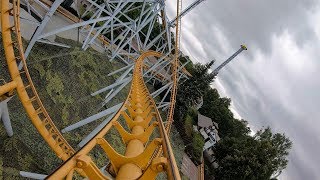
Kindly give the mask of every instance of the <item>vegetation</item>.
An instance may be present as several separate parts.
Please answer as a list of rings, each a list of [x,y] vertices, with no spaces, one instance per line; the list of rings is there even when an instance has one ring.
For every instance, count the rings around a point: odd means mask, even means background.
[[[229,110],[231,99],[227,98],[221,98],[217,90],[210,87],[210,83],[214,81],[214,74],[207,72],[213,62],[204,65],[198,64],[191,64],[186,68],[193,75],[187,81],[179,85],[177,98],[177,102],[175,114],[175,123],[183,127],[179,129],[181,134],[185,135],[184,141],[187,143],[191,141],[191,146],[186,148],[197,165],[202,154],[203,140],[200,134],[193,132],[191,123],[196,124],[196,111],[189,107],[194,107],[202,96],[203,104],[199,111],[200,113],[210,118],[214,121],[219,124],[219,135],[222,139],[214,146],[215,162],[219,165],[216,169],[209,161],[205,161],[205,171],[206,179],[231,180],[231,179],[248,180],[266,180],[271,179],[275,176],[279,175],[286,166],[288,162],[287,158],[288,152],[293,143],[283,134],[275,133],[274,135],[269,127],[259,131],[253,137],[249,135],[250,129],[247,125],[247,121],[234,118],[232,112]],[[190,58],[188,57],[180,57],[181,60],[185,62]]]
[[[251,179],[261,180],[270,179],[274,175],[280,174],[282,170],[286,167],[288,160],[285,158],[288,154],[288,149],[290,149],[292,144],[288,138],[283,134],[275,133],[277,134],[272,134],[271,129],[267,128],[258,132],[254,137],[248,136],[244,136],[240,138],[234,137],[229,137],[225,138],[216,145],[214,150],[215,152],[216,162],[220,165],[216,170],[215,168],[214,174],[217,179],[223,179],[227,180],[232,179],[246,180]]]
[[[204,94],[203,99],[204,101],[202,106],[199,110],[200,113],[212,119],[217,123],[219,124],[219,135],[223,138],[227,136],[232,137],[238,137],[249,133],[251,131],[250,130],[247,126],[247,122],[244,120],[239,120],[234,118],[232,113],[229,109],[231,101],[231,99],[227,98],[221,98],[216,89],[211,89],[210,87]]]
[[[203,150],[204,142],[204,140],[200,133],[196,132],[193,133],[192,145],[193,153],[193,157],[196,159],[201,159]]]
[[[192,128],[193,122],[193,120],[191,116],[190,115],[186,115],[185,122],[184,121],[184,126],[185,132],[188,137],[191,137],[193,132],[193,126]]]
[[[187,70],[193,75],[182,84],[179,85],[178,89],[176,105],[174,117],[175,119],[175,124],[180,127],[178,132],[184,137],[183,139],[186,145],[186,150],[193,160],[198,164],[201,162],[202,150],[204,142],[202,136],[194,132],[193,131],[193,125],[197,125],[197,117],[198,111],[192,107],[194,106],[203,95],[206,91],[210,89],[210,83],[213,82],[214,75],[206,71],[211,67],[212,63],[209,63],[205,65],[198,64],[192,65],[191,62],[191,66],[187,66]],[[185,62],[190,58],[187,57],[180,57],[180,61]],[[197,137],[198,144],[193,140]]]
[[[208,73],[207,69],[208,70],[210,66],[210,64],[203,65],[199,64],[195,64],[193,68],[191,69],[192,77],[191,77],[183,83],[179,85],[177,97],[177,102],[178,100],[179,107],[178,111],[181,113],[186,113],[185,110],[188,110],[188,107],[191,107],[204,95],[206,91],[210,89],[210,85],[213,81],[214,76],[212,73]]]

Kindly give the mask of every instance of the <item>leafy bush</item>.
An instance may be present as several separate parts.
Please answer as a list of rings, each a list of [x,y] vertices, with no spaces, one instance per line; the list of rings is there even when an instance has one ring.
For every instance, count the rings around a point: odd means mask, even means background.
[[[193,122],[192,117],[189,115],[187,115],[185,119],[184,127],[186,135],[189,137],[193,136],[192,135],[193,127],[192,129]]]
[[[203,153],[204,140],[200,133],[196,132],[194,132],[193,135],[192,145],[193,153],[193,158],[200,162],[201,161],[202,151]]]
[[[188,114],[192,119],[193,124],[197,124],[198,120],[198,111],[196,109],[192,108],[188,108],[187,116]]]

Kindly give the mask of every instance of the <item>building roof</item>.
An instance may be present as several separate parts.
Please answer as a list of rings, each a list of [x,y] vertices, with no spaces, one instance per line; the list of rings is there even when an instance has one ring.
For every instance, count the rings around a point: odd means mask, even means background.
[[[204,116],[199,113],[198,114],[198,126],[201,127],[206,127],[213,126],[213,122],[211,118]]]
[[[203,127],[201,130],[200,128],[200,133],[204,139],[207,139],[208,137],[207,133],[203,130],[205,129]]]

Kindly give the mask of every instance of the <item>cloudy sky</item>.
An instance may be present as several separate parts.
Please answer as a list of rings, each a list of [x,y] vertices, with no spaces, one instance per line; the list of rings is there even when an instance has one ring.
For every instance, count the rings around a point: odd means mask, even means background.
[[[275,132],[284,132],[293,142],[293,148],[290,154],[288,167],[279,178],[285,180],[315,180],[320,178],[320,129],[320,108],[320,78],[316,71],[320,69],[320,1],[306,0],[242,0],[238,1],[232,0],[206,0],[182,19],[182,50],[196,62],[206,63],[213,59],[217,60],[215,67],[237,50],[243,42],[249,49],[241,54],[224,69],[219,73],[218,78],[214,86],[218,88],[220,94],[230,97],[233,102],[233,109],[243,118],[249,121],[251,127],[256,130],[270,125]],[[175,1],[167,1],[169,17],[173,17],[174,13]],[[183,8],[194,0],[183,0]]]

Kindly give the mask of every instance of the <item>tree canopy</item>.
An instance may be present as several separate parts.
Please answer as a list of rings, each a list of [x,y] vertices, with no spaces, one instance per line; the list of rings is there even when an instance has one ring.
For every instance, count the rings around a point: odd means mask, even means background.
[[[212,175],[216,179],[259,180],[272,179],[282,172],[288,164],[287,155],[293,143],[283,134],[277,133],[273,134],[270,128],[263,129],[257,132],[255,136],[249,136],[250,130],[247,120],[241,119],[241,120],[234,118],[233,114],[229,109],[231,102],[230,98],[221,97],[216,89],[212,89],[210,85],[214,80],[215,75],[207,71],[213,63],[213,61],[205,65],[197,64],[187,66],[187,70],[193,75],[189,79],[179,86],[178,90],[175,117],[175,122],[183,127],[180,130],[192,142],[192,148],[188,148],[194,159],[199,160],[202,150],[203,144],[203,140],[200,134],[193,133],[191,122],[195,125],[197,121],[196,112],[190,109],[201,96],[203,100],[203,104],[199,111],[203,115],[209,117],[219,125],[219,135],[222,139],[214,146],[215,161],[214,162],[218,164],[218,168],[214,169],[212,164],[206,160],[206,179],[213,179]],[[190,58],[184,56],[181,60],[185,62]]]
[[[202,65],[198,63],[193,66],[194,67],[189,67],[188,70],[192,75],[192,77],[191,77],[183,83],[179,85],[178,89],[177,98],[177,111],[178,118],[180,117],[184,117],[188,108],[194,106],[195,102],[199,99],[204,95],[206,91],[210,89],[210,83],[212,83],[214,79],[214,75],[213,74],[208,72],[209,67],[208,66],[209,63],[205,65]]]
[[[277,134],[272,134],[271,129],[267,128],[258,132],[254,137],[249,136],[235,137],[227,137],[218,142],[214,148],[216,162],[219,166],[214,172],[215,179],[227,180],[231,179],[246,180],[269,180],[275,175],[280,173],[287,165],[288,161],[286,158],[288,151],[292,146],[292,142],[283,134],[275,133]]]

